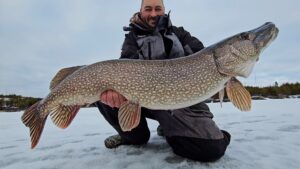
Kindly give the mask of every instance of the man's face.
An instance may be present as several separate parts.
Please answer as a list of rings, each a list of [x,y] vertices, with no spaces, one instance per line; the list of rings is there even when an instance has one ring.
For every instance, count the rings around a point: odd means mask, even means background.
[[[140,12],[141,16],[151,27],[155,27],[156,25],[156,20],[158,16],[161,16],[165,14],[165,10],[163,4],[161,0],[144,0],[144,1],[141,7]]]

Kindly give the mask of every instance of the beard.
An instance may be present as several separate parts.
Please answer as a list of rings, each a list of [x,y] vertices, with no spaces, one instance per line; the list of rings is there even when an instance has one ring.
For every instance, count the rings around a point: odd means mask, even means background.
[[[154,27],[155,27],[160,16],[155,16],[157,17],[148,16],[150,17],[147,17],[146,21],[149,26]]]

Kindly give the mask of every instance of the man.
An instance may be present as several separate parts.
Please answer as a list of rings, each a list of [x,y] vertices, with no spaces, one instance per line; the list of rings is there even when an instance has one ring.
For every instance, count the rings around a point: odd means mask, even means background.
[[[223,156],[230,141],[230,133],[220,130],[212,119],[213,115],[209,110],[208,106],[204,103],[200,103],[186,108],[175,110],[150,110],[142,107],[142,117],[139,125],[131,131],[127,132],[122,131],[118,122],[118,109],[127,99],[115,91],[109,90],[101,94],[100,98],[102,103],[98,102],[96,104],[105,118],[116,130],[119,134],[110,137],[105,140],[105,144],[107,148],[115,148],[121,145],[131,144],[132,145],[138,145],[147,143],[150,136],[150,132],[145,117],[154,119],[158,121],[160,125],[158,129],[158,134],[165,136],[166,140],[173,150],[175,154],[198,161],[213,161],[218,159]],[[156,59],[169,59],[186,56],[196,52],[204,48],[203,45],[197,38],[193,37],[181,27],[172,26],[169,16],[165,14],[165,8],[162,0],[143,0],[141,6],[140,12],[137,13],[131,18],[129,27],[124,29],[130,31],[126,36],[122,48],[121,58],[153,60]]]

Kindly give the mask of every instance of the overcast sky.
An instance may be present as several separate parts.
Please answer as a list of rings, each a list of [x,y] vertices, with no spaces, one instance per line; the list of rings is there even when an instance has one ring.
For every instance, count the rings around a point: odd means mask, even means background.
[[[0,0],[0,94],[19,94],[27,96],[44,97],[49,91],[49,82],[58,70],[64,67],[88,64],[103,60],[119,58],[121,45],[124,39],[124,32],[121,27],[128,25],[129,20],[133,13],[139,10],[141,0],[20,0]],[[275,81],[279,83],[300,81],[299,49],[300,27],[300,0],[294,0],[277,1],[271,0],[187,0],[183,1],[177,0],[165,0],[166,11],[171,10],[171,17],[173,25],[182,26],[194,36],[201,40],[206,47],[234,34],[255,28],[269,21],[274,22],[280,30],[278,38],[265,50],[251,75],[248,79],[239,79],[246,85],[264,86],[273,85]]]

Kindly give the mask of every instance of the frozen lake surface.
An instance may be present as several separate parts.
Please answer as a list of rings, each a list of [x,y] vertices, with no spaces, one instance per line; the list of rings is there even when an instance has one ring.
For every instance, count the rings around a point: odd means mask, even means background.
[[[163,137],[156,136],[156,128],[158,124],[156,121],[148,120],[151,133],[151,137],[149,143],[143,146],[121,146],[114,150],[106,149],[103,143],[104,139],[116,133],[103,118],[96,108],[81,109],[70,126],[64,130],[57,128],[48,118],[43,134],[37,147],[33,150],[30,149],[30,144],[29,131],[23,124],[20,119],[23,112],[11,113],[0,113],[0,169],[14,169],[18,168],[27,169],[64,169],[103,168],[116,169],[120,168],[135,169],[148,168],[154,169],[158,168],[169,169],[177,168],[226,169],[268,169],[299,168],[300,164],[300,99],[285,99],[281,100],[254,100],[251,112],[241,112],[230,103],[223,103],[222,109],[219,103],[210,103],[209,106],[216,117],[214,119],[221,129],[224,129],[231,133],[232,137],[231,142],[223,158],[213,163],[203,163],[193,161],[174,155]]]

